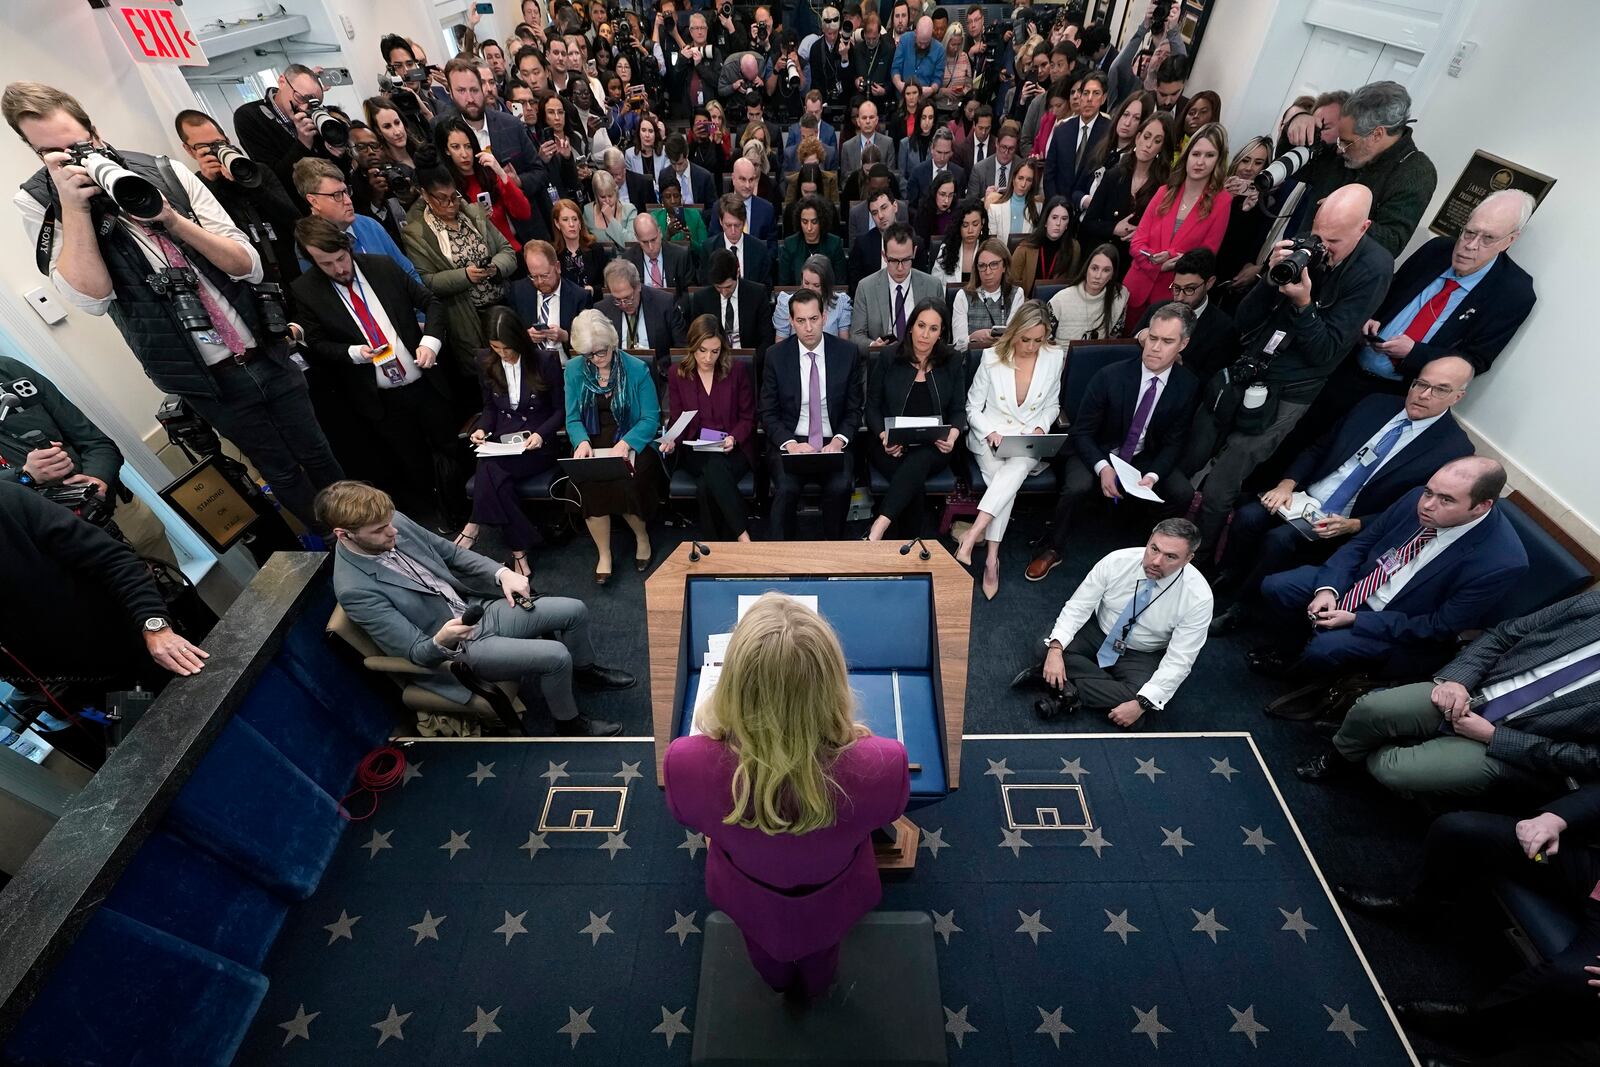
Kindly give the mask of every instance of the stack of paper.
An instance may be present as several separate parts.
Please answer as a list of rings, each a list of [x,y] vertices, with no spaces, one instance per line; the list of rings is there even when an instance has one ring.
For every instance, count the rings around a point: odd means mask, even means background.
[[[741,620],[760,598],[760,595],[739,595],[737,605],[737,617]],[[815,612],[819,612],[819,604],[817,595],[801,595],[789,597]]]
[[[487,440],[476,446],[475,453],[477,457],[498,457],[519,455],[524,452],[525,446],[521,443],[510,443],[490,441]]]
[[[663,433],[659,440],[660,443],[676,441],[699,412],[695,410],[689,410],[682,413]]]
[[[708,647],[703,656],[700,678],[689,732],[691,736],[703,732],[700,727],[700,716],[702,708],[707,706],[720,680],[720,673],[732,633],[708,634]]]

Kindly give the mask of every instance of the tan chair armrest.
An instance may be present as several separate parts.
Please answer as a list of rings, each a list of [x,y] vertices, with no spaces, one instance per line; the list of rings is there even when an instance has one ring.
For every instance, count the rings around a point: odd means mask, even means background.
[[[417,677],[440,677],[442,672],[417,665],[402,657],[388,656],[370,656],[364,658],[363,665],[368,669],[384,673]]]

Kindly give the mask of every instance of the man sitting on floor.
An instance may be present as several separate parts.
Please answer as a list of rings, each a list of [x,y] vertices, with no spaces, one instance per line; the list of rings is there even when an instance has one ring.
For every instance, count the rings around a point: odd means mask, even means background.
[[[1158,522],[1145,546],[1112,551],[1094,566],[1064,606],[1050,634],[1042,667],[1028,668],[1015,677],[1013,687],[1042,683],[1054,691],[1034,704],[1039,717],[1049,720],[1083,707],[1107,711],[1111,723],[1130,729],[1148,712],[1164,708],[1188,674],[1206,638],[1212,610],[1212,595],[1206,580],[1191,563],[1200,544],[1194,523],[1175,518]]]
[[[1445,659],[1455,635],[1491,622],[1491,612],[1529,566],[1526,553],[1513,527],[1494,506],[1506,480],[1502,466],[1487,457],[1465,457],[1443,465],[1424,486],[1401,497],[1370,526],[1339,549],[1321,567],[1305,566],[1268,577],[1261,588],[1266,608],[1281,624],[1287,640],[1252,651],[1246,658],[1252,670],[1271,676],[1293,676],[1307,681],[1357,666],[1388,678],[1424,675]],[[1306,619],[1314,632],[1307,642],[1293,624]]]
[[[333,581],[337,600],[351,618],[387,655],[402,657],[419,666],[439,671],[448,660],[460,659],[485,681],[518,680],[525,686],[536,681],[561,735],[610,736],[620,732],[620,724],[583,716],[572,697],[573,680],[598,689],[629,689],[635,681],[629,673],[596,665],[587,627],[587,608],[580,600],[542,596],[525,609],[515,599],[533,597],[528,578],[425,530],[395,510],[389,495],[364,483],[341,480],[318,493],[315,512],[337,538]],[[449,677],[419,679],[417,684],[461,703],[471,700],[466,688]],[[480,623],[468,625],[461,620],[470,603],[483,609]]]
[[[1600,593],[1589,592],[1492,627],[1435,674],[1435,680],[1368,694],[1357,702],[1332,740],[1334,748],[1297,767],[1297,774],[1310,781],[1331,778],[1362,762],[1381,784],[1403,793],[1479,794],[1501,780],[1552,790],[1568,775],[1584,780],[1600,779]]]

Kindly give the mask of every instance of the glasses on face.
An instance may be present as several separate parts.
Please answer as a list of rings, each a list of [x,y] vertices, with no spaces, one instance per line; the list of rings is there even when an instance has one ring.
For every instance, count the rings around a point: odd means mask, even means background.
[[[833,18],[823,18],[821,21],[823,26],[837,26],[840,24],[840,20],[837,16]]]
[[[351,199],[351,195],[350,191],[347,187],[328,192],[319,192],[307,193],[306,196],[326,197],[335,201],[346,201]]]
[[[598,349],[586,352],[578,353],[579,357],[583,359],[592,361],[601,356],[609,354],[614,350],[609,346],[605,346]]]
[[[1196,295],[1204,288],[1204,283],[1193,283],[1195,284],[1181,286],[1174,284],[1171,291],[1174,297],[1181,299]]]
[[[1462,230],[1459,236],[1459,242],[1465,247],[1490,246],[1498,243],[1511,235],[1495,235],[1472,228],[1467,228]]]
[[[898,257],[890,256],[886,258],[886,262],[889,266],[896,267],[903,267],[910,266],[913,261],[913,257],[909,256],[903,257]]]
[[[1409,390],[1420,394],[1425,397],[1446,398],[1457,391],[1456,387],[1446,384],[1440,384],[1430,383],[1421,379],[1414,379],[1409,386]]]
[[[451,203],[459,196],[455,190],[445,189],[447,190],[424,190],[423,195],[429,202],[441,205]]]
[[[976,266],[980,272],[987,272],[999,270],[1003,264],[997,259],[993,260],[979,261]]]

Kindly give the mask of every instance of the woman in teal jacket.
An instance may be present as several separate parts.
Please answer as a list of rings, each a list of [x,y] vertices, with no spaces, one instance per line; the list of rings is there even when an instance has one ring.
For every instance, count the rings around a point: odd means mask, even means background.
[[[663,467],[655,444],[661,428],[658,390],[647,363],[619,350],[620,338],[608,317],[592,308],[577,315],[570,332],[573,357],[565,367],[566,427],[574,458],[620,456],[631,461],[634,476],[618,480],[575,483],[585,520],[598,552],[594,582],[605,586],[612,575],[611,516],[621,514],[636,536],[635,566],[640,573],[648,568],[652,553],[646,524],[659,500]]]

